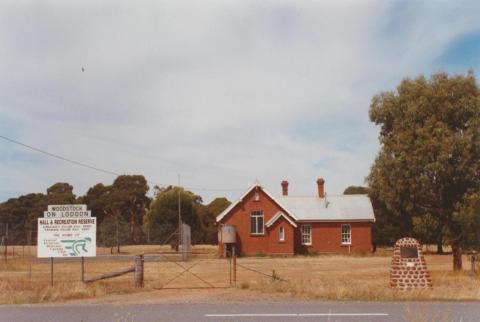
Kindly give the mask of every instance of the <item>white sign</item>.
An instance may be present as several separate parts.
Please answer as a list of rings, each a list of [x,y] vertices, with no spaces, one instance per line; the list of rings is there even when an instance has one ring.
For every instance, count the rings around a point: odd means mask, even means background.
[[[91,217],[91,211],[88,211],[86,205],[49,205],[48,210],[44,212],[44,218],[74,218],[87,217]]]
[[[38,218],[38,238],[37,257],[43,258],[52,257],[92,257],[96,256],[96,217],[90,217],[90,211],[87,211],[85,205],[61,205],[57,206],[49,206],[47,213],[55,215]],[[89,216],[75,216],[70,214],[73,212],[87,212]]]

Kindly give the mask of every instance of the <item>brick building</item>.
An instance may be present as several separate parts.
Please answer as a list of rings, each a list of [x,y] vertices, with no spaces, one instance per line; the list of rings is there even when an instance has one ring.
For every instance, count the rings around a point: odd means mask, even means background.
[[[268,192],[258,183],[249,188],[240,199],[232,204],[217,216],[216,220],[220,227],[224,225],[234,225],[236,230],[236,251],[245,255],[266,254],[289,255],[308,252],[330,253],[371,252],[371,229],[375,218],[371,202],[367,195],[347,195],[327,196],[324,189],[325,180],[317,179],[317,193],[313,196],[290,196],[288,190],[288,181],[281,182],[282,192],[281,196],[274,196]],[[219,253],[224,254],[224,246],[219,235]]]

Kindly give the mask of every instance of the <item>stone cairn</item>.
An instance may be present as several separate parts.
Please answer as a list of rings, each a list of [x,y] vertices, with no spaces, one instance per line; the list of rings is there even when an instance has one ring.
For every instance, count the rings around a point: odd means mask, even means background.
[[[422,247],[416,239],[407,237],[398,240],[395,244],[391,263],[390,278],[390,286],[401,290],[405,290],[419,288],[431,288],[432,286],[430,276],[427,270],[425,259],[422,252]]]

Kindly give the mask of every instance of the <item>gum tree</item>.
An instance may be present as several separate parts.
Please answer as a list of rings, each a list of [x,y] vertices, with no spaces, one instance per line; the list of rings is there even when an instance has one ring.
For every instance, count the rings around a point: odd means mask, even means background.
[[[480,102],[479,89],[472,71],[466,76],[450,76],[444,73],[433,74],[428,80],[423,76],[413,79],[404,79],[395,91],[383,92],[373,97],[369,113],[371,121],[380,127],[379,137],[381,149],[372,167],[367,180],[370,187],[393,216],[401,217],[407,223],[413,226],[411,231],[429,231],[436,230],[452,246],[454,270],[460,270],[462,266],[462,248],[467,238],[464,227],[473,225],[477,222],[474,217],[461,215],[465,204],[480,188]]]

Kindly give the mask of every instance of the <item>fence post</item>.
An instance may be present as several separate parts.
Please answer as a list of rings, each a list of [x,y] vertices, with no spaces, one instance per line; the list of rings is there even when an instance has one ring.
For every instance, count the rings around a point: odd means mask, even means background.
[[[137,288],[142,288],[144,285],[144,256],[142,255],[138,255],[135,257],[134,270],[134,287]]]
[[[473,278],[477,273],[476,270],[476,261],[478,260],[478,256],[476,252],[474,251],[471,255],[471,259],[470,257],[471,263],[471,271],[470,273]]]
[[[232,258],[230,255],[228,259],[229,261],[229,281],[231,287],[232,285]]]
[[[7,257],[8,255],[7,249],[8,243],[8,223],[6,223],[5,226],[4,243],[5,248],[4,251],[4,257],[6,264],[8,261]]]
[[[232,245],[232,252],[233,268],[233,281],[235,287],[236,285],[236,258],[235,245]]]

